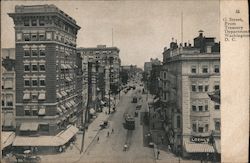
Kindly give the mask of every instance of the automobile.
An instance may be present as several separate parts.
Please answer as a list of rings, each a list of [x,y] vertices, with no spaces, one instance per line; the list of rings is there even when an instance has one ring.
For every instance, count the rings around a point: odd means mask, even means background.
[[[100,125],[101,129],[107,128],[109,126],[109,122],[107,121],[103,121]]]

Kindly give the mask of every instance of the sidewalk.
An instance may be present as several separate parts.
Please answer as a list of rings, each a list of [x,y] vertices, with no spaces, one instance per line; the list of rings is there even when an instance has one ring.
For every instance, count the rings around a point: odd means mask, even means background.
[[[79,161],[80,159],[84,154],[88,148],[95,139],[100,130],[100,123],[108,119],[109,116],[113,114],[105,114],[105,110],[109,109],[104,107],[103,112],[99,113],[97,113],[97,118],[96,118],[89,124],[88,128],[85,132],[84,144],[83,153],[80,154],[81,145],[82,143],[82,132],[79,132],[76,136],[76,140],[75,144],[67,148],[65,152],[61,153],[54,154],[50,155],[41,155],[42,162],[47,163],[51,162],[56,163],[62,162],[63,159],[65,161],[63,162],[71,163]]]
[[[154,154],[156,162],[157,163],[167,163],[165,162],[172,163],[201,163],[201,161],[199,160],[187,160],[180,157],[180,158],[172,153],[166,150],[157,149],[157,147],[158,146],[154,145]],[[157,160],[157,154],[158,150],[160,151],[159,157]],[[211,163],[209,160],[207,163]],[[204,163],[204,161],[202,162]]]

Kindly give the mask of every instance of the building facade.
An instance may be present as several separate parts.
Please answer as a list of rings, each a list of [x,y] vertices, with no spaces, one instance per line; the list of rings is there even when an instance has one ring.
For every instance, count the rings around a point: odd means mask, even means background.
[[[76,45],[77,31],[81,28],[77,25],[75,20],[53,5],[42,5],[24,6],[15,6],[15,12],[8,15],[13,19],[15,26],[16,65],[16,126],[18,135],[55,135],[66,129],[69,124],[77,125],[81,125],[82,109],[82,89],[81,72],[78,70],[81,69],[80,57],[76,53]]]
[[[1,93],[1,97],[2,105],[1,103],[2,109],[1,110],[2,130],[5,131],[11,130],[15,130],[15,105],[16,101],[15,90],[15,69],[14,71],[15,65],[15,49],[13,48],[10,48],[6,49],[2,49],[2,58],[3,60],[1,66],[1,71],[2,69],[1,75],[2,79],[1,80],[1,88],[2,86]]]
[[[163,67],[161,73],[161,96],[162,108],[165,115],[164,127],[165,129],[168,142],[176,153],[182,152],[183,155],[188,157],[195,153],[197,157],[199,152],[203,156],[209,154],[220,153],[220,104],[213,101],[209,98],[208,93],[220,89],[220,44],[215,42],[215,38],[208,38],[203,35],[203,31],[200,32],[199,36],[194,39],[194,47],[190,44],[186,44],[178,46],[176,42],[170,42],[170,48],[164,48],[163,57]],[[215,143],[211,143],[211,139],[215,140]]]
[[[104,97],[110,93],[117,93],[120,84],[119,75],[121,61],[119,57],[119,49],[116,47],[106,47],[106,45],[98,45],[97,47],[89,48],[78,48],[77,50],[79,54],[83,57],[87,57],[88,62],[92,63],[92,79],[93,77],[92,87],[93,91],[92,92],[93,96],[92,98],[93,102],[97,97],[102,99]]]

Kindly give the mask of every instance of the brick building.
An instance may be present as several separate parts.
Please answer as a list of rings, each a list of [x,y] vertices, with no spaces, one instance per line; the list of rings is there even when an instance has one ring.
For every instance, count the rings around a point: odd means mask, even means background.
[[[2,128],[3,131],[14,130],[15,128],[15,69],[14,71],[15,65],[15,49],[13,48],[9,48],[7,49],[2,49],[2,53],[1,75],[2,79],[1,80],[1,88],[2,86],[1,93],[1,97],[2,105],[1,103],[2,108],[1,112]]]
[[[189,157],[196,156],[205,157],[207,153],[211,155],[215,153],[220,153],[220,104],[213,101],[208,97],[209,92],[220,89],[220,44],[215,42],[215,38],[210,38],[203,36],[203,31],[198,31],[200,32],[199,36],[194,39],[194,47],[189,44],[179,45],[175,42],[170,42],[170,48],[164,48],[163,57],[163,67],[161,73],[161,93],[162,111],[165,117],[164,126],[168,143],[171,144],[172,148],[176,153],[181,152],[185,156]],[[212,147],[209,143],[212,137],[215,141]]]
[[[42,5],[24,6],[15,6],[15,12],[8,15],[14,20],[15,28],[16,64],[16,125],[18,137],[15,139],[14,146],[23,146],[28,145],[33,146],[32,142],[38,143],[36,146],[47,146],[44,144],[39,144],[39,139],[42,135],[49,136],[54,136],[53,139],[58,139],[59,136],[67,135],[67,130],[78,131],[73,125],[80,125],[82,120],[82,87],[81,68],[80,57],[76,52],[76,45],[77,31],[81,28],[77,25],[75,20],[53,5]],[[64,139],[59,143],[55,140],[59,144],[46,142],[48,146],[54,146],[61,145],[67,142],[66,138],[62,138]],[[36,137],[38,141],[31,140],[30,135],[41,135],[40,137]],[[71,133],[70,137],[74,136]]]
[[[116,47],[106,47],[106,45],[97,45],[97,47],[83,48],[78,48],[77,50],[79,54],[80,54],[82,58],[86,57],[87,62],[91,63],[92,71],[92,101],[95,101],[98,97],[98,99],[102,99],[109,94],[109,91],[114,94],[118,91],[120,83],[119,76],[121,61],[119,57],[119,49]]]

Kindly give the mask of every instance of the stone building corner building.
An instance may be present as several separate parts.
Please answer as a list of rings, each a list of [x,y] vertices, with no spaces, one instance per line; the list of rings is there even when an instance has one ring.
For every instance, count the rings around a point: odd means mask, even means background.
[[[77,33],[80,28],[77,24],[75,20],[53,5],[40,5],[22,6],[15,6],[15,12],[8,15],[13,19],[15,27],[16,65],[16,122],[17,134],[21,136],[40,135],[47,135],[56,137],[59,132],[67,131],[69,129],[77,130],[74,126],[67,128],[70,124],[79,125],[81,120],[77,117],[82,115],[81,92],[82,83],[78,77],[81,64],[77,62],[76,45]],[[26,146],[22,143],[33,143],[29,140],[23,141],[24,137],[19,139],[18,136],[13,144],[15,146]],[[48,146],[53,146],[53,143],[46,142]],[[54,144],[54,146],[63,144],[63,141],[58,144]],[[28,146],[34,146],[34,144],[25,144]],[[40,140],[32,142],[38,143]]]
[[[213,101],[208,96],[209,92],[220,89],[220,44],[215,42],[215,38],[203,36],[203,31],[198,31],[200,32],[198,37],[194,38],[194,47],[189,44],[179,45],[175,42],[170,42],[170,48],[164,48],[163,57],[163,67],[161,73],[161,96],[162,108],[165,113],[165,119],[164,126],[167,138],[173,149],[176,153],[182,152],[184,156],[191,157],[193,156],[206,157],[207,154],[211,155],[220,153],[220,104]],[[214,144],[210,142],[211,134],[214,140]]]

